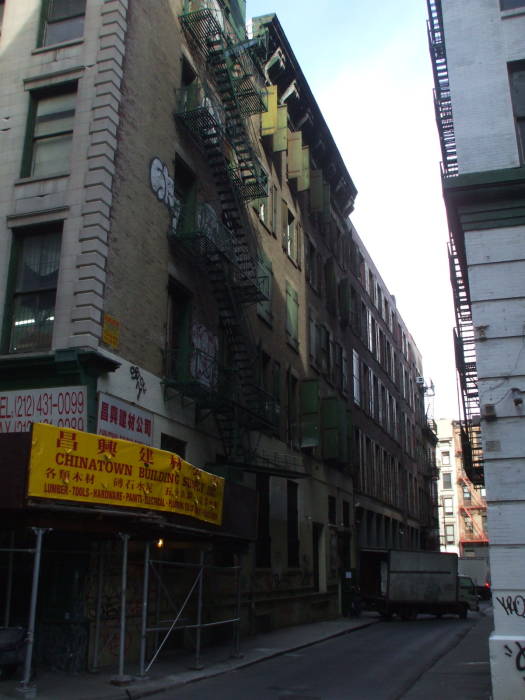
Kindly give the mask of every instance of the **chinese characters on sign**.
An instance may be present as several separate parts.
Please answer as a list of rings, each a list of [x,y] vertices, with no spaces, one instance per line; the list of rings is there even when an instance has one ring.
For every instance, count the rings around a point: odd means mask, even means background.
[[[98,412],[97,433],[110,437],[118,438],[149,445],[153,443],[153,414],[109,395],[100,392],[98,404]]]
[[[87,407],[86,386],[69,386],[65,387],[51,387],[43,389],[25,389],[0,392],[0,433],[29,432],[33,422],[49,423],[54,425],[82,430],[87,430]]]
[[[184,515],[218,525],[222,523],[224,479],[199,469],[172,453],[144,445],[70,429],[63,429],[44,424],[34,424],[27,496],[165,511]]]

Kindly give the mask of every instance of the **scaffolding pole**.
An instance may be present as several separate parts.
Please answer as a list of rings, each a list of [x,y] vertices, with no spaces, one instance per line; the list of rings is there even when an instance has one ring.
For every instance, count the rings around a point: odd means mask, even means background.
[[[144,678],[145,674],[146,657],[147,643],[147,628],[148,608],[149,586],[150,547],[150,543],[149,541],[145,543],[144,566],[143,591],[142,614],[141,626],[140,649],[139,676]]]
[[[93,661],[91,670],[94,672],[98,671],[99,667],[99,655],[100,633],[101,620],[102,602],[103,583],[104,571],[104,543],[99,543],[99,560],[97,584],[97,597],[96,606],[95,629],[95,635],[93,653]]]
[[[200,551],[199,572],[199,577],[197,609],[196,639],[195,650],[195,660],[193,668],[199,670],[203,668],[201,660],[202,623],[203,592],[204,576],[204,565],[205,555],[204,551]]]
[[[23,693],[34,694],[34,688],[30,687],[35,625],[41,560],[43,535],[48,531],[48,528],[32,528],[36,536],[36,540],[32,582],[31,596],[27,635],[25,659],[23,677],[19,686],[18,690]]]
[[[123,685],[132,681],[131,676],[124,675],[125,655],[126,619],[127,574],[128,552],[129,534],[125,533],[119,533],[122,543],[122,561],[121,584],[121,601],[120,622],[119,651],[118,674],[112,678],[112,683],[118,685]]]
[[[8,559],[7,577],[6,586],[6,594],[4,618],[4,626],[9,628],[10,618],[10,613],[12,593],[13,573],[14,544],[15,540],[15,535],[14,531],[11,531],[10,535]]]
[[[236,621],[233,626],[233,647],[232,658],[242,658],[242,654],[240,652],[240,635],[241,613],[241,555],[235,555],[236,575],[236,602],[235,615]]]

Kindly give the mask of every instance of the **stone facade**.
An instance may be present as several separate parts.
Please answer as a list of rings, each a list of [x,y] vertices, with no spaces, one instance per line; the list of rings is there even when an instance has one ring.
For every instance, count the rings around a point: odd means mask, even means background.
[[[152,429],[148,444],[174,452],[258,498],[258,533],[223,533],[174,525],[167,535],[152,513],[141,531],[137,512],[126,513],[124,522],[133,532],[129,654],[138,652],[137,579],[142,548],[152,537],[166,539],[165,564],[228,563],[242,555],[240,625],[244,633],[335,616],[346,610],[348,581],[359,575],[359,548],[375,547],[435,548],[432,490],[432,434],[425,420],[422,359],[391,295],[350,220],[357,191],[275,15],[258,22],[253,42],[246,43],[241,3],[202,2],[117,0],[90,0],[55,30],[74,32],[70,39],[49,45],[44,29],[56,21],[47,2],[6,0],[0,44],[2,71],[0,94],[4,156],[0,165],[0,307],[3,317],[1,406],[10,406],[26,391],[80,387],[86,397],[86,429],[100,433],[103,405],[114,402],[115,413],[145,416]],[[76,577],[91,603],[104,562],[111,572],[102,588],[104,601],[118,597],[119,531],[105,511],[93,518],[83,511],[83,544],[91,558],[79,558]],[[43,313],[19,310],[32,302],[16,262],[37,271],[28,251],[37,249],[43,261],[47,233],[61,237],[59,261],[39,273],[56,302]],[[53,123],[70,124],[57,131],[72,149],[59,170],[34,176],[37,152],[59,162],[62,151],[53,149]],[[94,605],[74,611],[88,633],[79,664],[94,662]],[[232,581],[206,606],[207,621],[235,607]],[[66,551],[75,536],[53,502],[46,517],[55,518],[54,537]],[[118,606],[107,604],[102,639],[118,626]],[[46,621],[45,634],[76,635],[69,621],[59,632]],[[55,595],[53,586],[74,584],[49,578],[43,597]],[[2,413],[0,423],[3,433],[17,427]],[[74,110],[63,106],[75,91]],[[185,595],[175,581],[175,597]],[[40,417],[33,411],[24,426]]]

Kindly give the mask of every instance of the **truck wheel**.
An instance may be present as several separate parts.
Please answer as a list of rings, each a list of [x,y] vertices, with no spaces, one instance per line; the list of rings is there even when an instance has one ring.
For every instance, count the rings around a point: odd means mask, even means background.
[[[461,619],[466,619],[467,617],[468,611],[468,607],[467,605],[463,605],[459,613],[460,620]]]

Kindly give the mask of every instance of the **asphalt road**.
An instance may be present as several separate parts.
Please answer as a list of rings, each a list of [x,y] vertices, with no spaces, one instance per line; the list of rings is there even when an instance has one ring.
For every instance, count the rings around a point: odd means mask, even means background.
[[[168,691],[157,696],[161,700],[399,700],[411,689],[422,674],[468,633],[477,620],[471,616],[465,621],[452,616],[439,619],[421,617],[413,622],[385,622],[360,630],[220,676]]]

